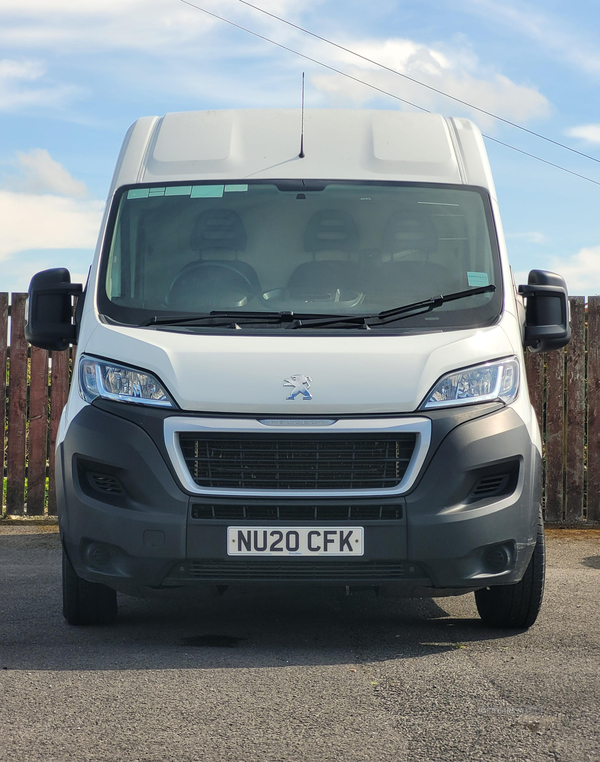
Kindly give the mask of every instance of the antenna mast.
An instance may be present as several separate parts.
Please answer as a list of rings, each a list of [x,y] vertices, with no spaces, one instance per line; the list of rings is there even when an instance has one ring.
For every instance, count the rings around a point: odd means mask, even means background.
[[[305,78],[305,74],[303,71],[302,76],[302,88],[301,111],[301,140],[299,158],[305,158],[304,147],[304,100],[305,84],[304,86]]]

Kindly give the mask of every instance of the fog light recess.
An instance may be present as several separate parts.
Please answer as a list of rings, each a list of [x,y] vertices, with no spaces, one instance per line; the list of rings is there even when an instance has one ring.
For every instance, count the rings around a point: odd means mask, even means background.
[[[484,562],[487,569],[490,573],[495,574],[506,571],[510,564],[512,556],[510,548],[505,544],[500,544],[489,547],[485,551],[483,557]]]

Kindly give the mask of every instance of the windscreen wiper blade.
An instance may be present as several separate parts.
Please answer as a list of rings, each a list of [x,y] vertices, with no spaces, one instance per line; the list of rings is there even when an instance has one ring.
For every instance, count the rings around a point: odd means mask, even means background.
[[[211,321],[219,325],[233,324],[237,322],[270,321],[277,323],[292,321],[299,319],[334,319],[334,315],[306,313],[296,313],[288,311],[222,311],[216,310],[209,313],[185,314],[178,314],[162,316],[156,315],[141,323],[140,327],[179,325],[187,325],[191,326],[200,325]]]
[[[489,292],[493,292],[497,289],[495,285],[490,285],[478,287],[445,295],[433,296],[427,299],[386,310],[374,314],[342,316],[325,319],[318,319],[304,320],[299,316],[286,327],[290,329],[324,327],[341,323],[358,323],[367,328],[429,312],[445,303]]]

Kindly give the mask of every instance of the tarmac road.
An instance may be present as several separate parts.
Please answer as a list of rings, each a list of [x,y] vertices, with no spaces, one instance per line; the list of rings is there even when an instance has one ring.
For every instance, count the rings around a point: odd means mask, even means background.
[[[65,625],[60,608],[60,549],[55,527],[0,525],[0,758],[1,762],[106,761],[298,761],[505,760],[600,760],[600,530],[549,532],[549,564],[545,602],[538,623],[526,633],[485,630],[478,620],[472,595],[450,599],[402,601],[379,599],[367,592],[345,597],[342,590],[283,590],[237,591],[191,604],[140,601],[120,596],[120,621],[111,627],[77,628]]]

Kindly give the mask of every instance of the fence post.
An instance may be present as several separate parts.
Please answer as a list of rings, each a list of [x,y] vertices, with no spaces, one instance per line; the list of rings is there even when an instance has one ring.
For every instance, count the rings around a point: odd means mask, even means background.
[[[570,522],[581,522],[583,518],[584,472],[585,414],[585,311],[584,296],[570,297],[572,338],[567,348],[567,405],[565,511],[565,521]]]
[[[545,427],[545,476],[546,486],[545,519],[550,522],[559,522],[563,520],[564,500],[564,495],[565,435],[564,405],[565,401],[565,349],[559,349],[547,353],[547,388]]]
[[[27,515],[40,515],[44,513],[44,504],[46,484],[47,446],[48,416],[48,354],[46,350],[31,346],[31,350],[28,457],[27,478],[28,478]]]
[[[588,439],[587,484],[587,521],[600,521],[600,296],[590,296],[588,302],[588,372],[587,376],[588,388]]]
[[[0,407],[0,423],[2,434],[2,443],[1,468],[4,481],[5,475],[6,429],[6,392],[7,370],[8,323],[8,293],[2,292],[0,295],[0,400],[2,401]],[[0,517],[3,512],[3,500],[4,487],[0,499]]]
[[[27,383],[27,345],[24,335],[25,313],[25,301],[28,294],[12,293],[10,313],[11,321],[11,333],[9,371],[9,411],[7,457],[7,514],[23,514],[25,501],[25,462]]]

